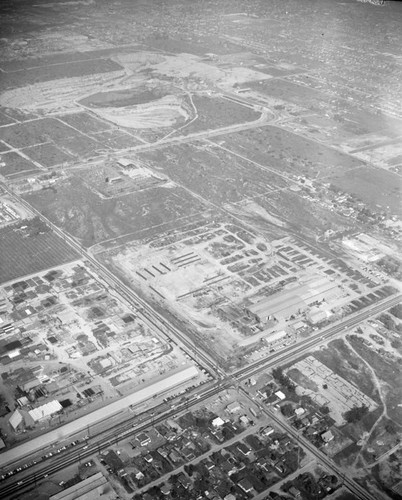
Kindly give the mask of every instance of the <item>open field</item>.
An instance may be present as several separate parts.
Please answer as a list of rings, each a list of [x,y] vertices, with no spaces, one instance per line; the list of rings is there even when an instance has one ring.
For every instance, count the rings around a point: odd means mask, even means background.
[[[119,150],[134,147],[142,143],[141,141],[136,138],[131,134],[121,129],[115,129],[92,134],[92,137],[105,146],[113,150]]]
[[[96,93],[81,99],[80,104],[91,109],[101,108],[134,106],[154,102],[170,94],[167,86],[155,87],[141,86],[120,90],[101,92]]]
[[[248,82],[248,87],[260,93],[295,104],[308,109],[320,109],[323,105],[327,105],[331,100],[331,96],[312,88],[305,87],[283,79],[272,79],[258,82]]]
[[[342,414],[355,406],[359,407],[365,405],[372,411],[377,408],[377,404],[345,379],[334,373],[332,370],[312,356],[309,356],[291,366],[288,376],[302,387],[302,394],[307,394],[321,406],[328,406],[331,412],[331,416],[339,425],[344,422]],[[298,373],[294,374],[291,370],[296,370],[307,380],[303,380]],[[324,384],[326,386],[325,391],[321,390]],[[315,383],[315,387],[310,385]]]
[[[0,87],[3,90],[12,87],[20,87],[55,80],[66,78],[82,77],[88,75],[118,71],[123,69],[119,64],[109,59],[96,59],[98,60],[84,61],[66,62],[62,64],[57,64],[45,66],[38,68],[31,68],[2,73],[2,77]],[[0,67],[2,67],[1,62]]]
[[[360,161],[324,145],[312,141],[277,127],[266,126],[258,128],[247,130],[225,135],[212,140],[226,148],[261,164],[269,166],[285,174],[296,176],[305,175],[311,178],[324,178],[334,174],[340,174],[352,168],[363,165]]]
[[[0,230],[0,253],[1,257],[0,274],[0,282],[2,283],[26,275],[30,274],[74,260],[78,258],[76,252],[57,236],[41,221],[37,218],[30,220],[24,220],[12,226],[8,226]]]
[[[119,100],[116,101],[115,96],[116,92],[109,92],[114,96],[109,98],[105,97],[100,106],[97,102],[91,107],[92,111],[104,120],[106,120],[118,127],[132,132],[146,140],[152,142],[160,139],[177,128],[181,127],[193,117],[193,111],[188,101],[187,96],[177,92],[165,95],[159,98],[151,98],[146,91],[142,92],[151,100],[140,104],[125,104],[135,102],[140,99],[135,92],[133,97],[125,95],[124,104]],[[107,96],[110,93],[101,93]]]
[[[373,382],[371,374],[364,362],[358,359],[348,347],[343,340],[339,339],[330,342],[326,348],[312,353],[313,356],[331,369],[335,373],[352,383],[362,392],[371,398],[377,403],[380,403],[378,392]]]
[[[401,179],[399,175],[380,169],[376,169],[369,167],[363,167],[352,170],[343,176],[342,173],[331,175],[330,182],[343,191],[349,193],[354,194],[359,198],[367,205],[374,210],[381,208],[389,211],[393,214],[400,216],[402,215],[402,194],[400,189],[401,183]]]
[[[132,234],[132,238],[140,237],[139,233],[146,229],[152,229],[156,234],[163,229],[164,225],[185,218],[203,211],[203,206],[180,188],[170,187],[158,187],[111,199],[103,199],[86,186],[83,179],[73,176],[62,181],[50,189],[39,191],[25,195],[25,199],[34,206],[45,216],[57,225],[82,242],[83,246],[89,246],[102,241],[128,234]]]
[[[220,97],[212,97],[194,94],[192,98],[193,103],[197,111],[198,116],[196,120],[182,129],[179,133],[185,135],[196,132],[224,127],[240,123],[256,121],[262,114],[247,107],[224,98]]]
[[[46,143],[38,145],[34,146],[31,146],[22,150],[23,153],[46,168],[50,168],[54,166],[73,161],[74,157],[62,150],[52,143]]]
[[[5,113],[0,111],[0,126],[7,125],[15,123],[15,120],[13,119]],[[0,107],[0,109],[4,109],[2,108]]]
[[[313,200],[309,200],[296,193],[289,190],[279,190],[276,192],[268,193],[254,200],[266,213],[285,221],[289,227],[296,232],[301,233],[305,236],[314,238],[321,235],[327,230],[332,227],[350,229],[354,228],[354,222],[320,205]],[[271,220],[274,224],[276,222],[271,216]],[[238,205],[240,209],[243,209],[242,205]],[[256,217],[258,217],[258,211],[256,211]],[[265,217],[268,221],[270,217]]]
[[[133,131],[147,141],[155,141],[178,129],[178,134],[184,135],[256,120],[260,117],[261,113],[219,96],[209,96],[195,93],[191,96],[162,85],[158,88],[148,88],[144,86],[123,90],[97,93],[87,97],[80,101],[81,105],[86,106],[99,116],[119,126]]]
[[[151,167],[157,171],[161,171],[174,181],[195,192],[206,199],[220,205],[227,203],[237,202],[246,198],[253,198],[268,192],[283,188],[288,185],[287,181],[282,177],[257,166],[222,149],[202,142],[197,142],[190,144],[177,145],[159,149],[152,152],[137,155],[142,161],[149,162]]]
[[[15,148],[23,148],[48,142],[50,140],[56,143],[62,143],[65,139],[81,137],[81,134],[69,126],[54,118],[44,118],[23,123],[8,126],[0,128],[0,138]]]
[[[188,53],[201,56],[212,51],[217,54],[230,54],[239,52],[244,50],[241,46],[227,41],[222,45],[221,40],[218,36],[209,33],[209,36],[190,40],[177,39],[176,37],[166,35],[157,37],[148,35],[145,39],[146,45],[158,50],[175,53]]]
[[[6,166],[0,166],[0,175],[7,177],[13,177],[25,174],[27,172],[39,172],[40,170],[38,167],[17,153],[13,151],[7,152],[0,155],[0,161],[4,162]]]
[[[86,112],[77,112],[59,116],[60,120],[84,133],[89,134],[105,131],[110,129],[111,125],[94,117],[90,114]]]
[[[399,405],[402,397],[402,388],[400,383],[402,376],[402,371],[400,363],[400,357],[386,355],[386,351],[382,352],[371,348],[363,343],[362,339],[357,336],[348,336],[349,341],[353,347],[359,354],[372,368],[378,377],[387,387],[385,394],[385,400],[387,408],[387,413],[389,417],[399,424],[401,421],[402,409]]]
[[[0,128],[0,138],[12,146],[20,149],[29,146],[37,146],[37,148],[30,150],[32,154],[32,158],[40,158],[45,166],[52,166],[57,163],[70,161],[72,157],[64,151],[60,151],[60,149],[66,150],[72,155],[76,155],[84,158],[96,155],[98,152],[109,148],[101,142],[91,138],[85,135],[55,118],[45,118]],[[50,158],[46,157],[48,153]]]

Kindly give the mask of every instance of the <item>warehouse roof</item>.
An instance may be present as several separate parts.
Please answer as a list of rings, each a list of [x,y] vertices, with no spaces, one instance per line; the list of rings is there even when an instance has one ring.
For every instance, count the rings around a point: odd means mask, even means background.
[[[160,394],[173,388],[199,375],[199,373],[195,366],[189,366],[176,373],[154,383],[114,402],[79,418],[62,426],[55,430],[47,433],[6,451],[0,454],[0,466],[17,460],[54,443],[65,437],[75,434],[91,425],[106,420],[131,405],[134,405],[151,398],[156,394]]]
[[[50,500],[81,500],[98,500],[102,494],[102,498],[115,498],[117,494],[108,486],[108,482],[101,472],[100,472],[50,497]],[[112,492],[112,497],[108,495],[104,496],[108,489],[111,494]]]
[[[62,405],[56,400],[52,400],[54,401],[49,402],[28,412],[29,415],[35,422],[39,420],[50,416],[54,414],[63,409]]]

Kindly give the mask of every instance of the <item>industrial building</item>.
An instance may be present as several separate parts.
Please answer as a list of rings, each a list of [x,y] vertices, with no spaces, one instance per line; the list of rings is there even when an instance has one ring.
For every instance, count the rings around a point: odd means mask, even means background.
[[[384,248],[378,248],[385,246],[380,245],[378,241],[363,233],[362,233],[352,238],[346,239],[342,241],[343,246],[354,256],[366,263],[370,263],[375,262],[385,256]]]
[[[199,376],[199,372],[195,366],[191,365],[165,378],[101,408],[79,418],[56,429],[13,448],[6,451],[0,454],[0,467],[4,464],[13,462],[18,460],[22,457],[27,457],[38,450],[42,449],[71,435],[76,434],[84,429],[106,420],[117,414],[128,407],[136,405],[151,398],[156,395],[171,391],[175,388],[179,388],[183,384]]]
[[[117,499],[118,497],[112,487],[103,474],[100,472],[50,497],[50,500],[97,500],[100,498],[107,500]]]
[[[338,285],[326,277],[316,276],[303,284],[300,283],[296,286],[266,298],[251,305],[246,308],[249,315],[256,319],[259,323],[265,323],[274,318],[278,320],[288,318],[289,316],[298,314],[308,309],[311,305],[324,300],[329,300],[339,296],[341,291]]]

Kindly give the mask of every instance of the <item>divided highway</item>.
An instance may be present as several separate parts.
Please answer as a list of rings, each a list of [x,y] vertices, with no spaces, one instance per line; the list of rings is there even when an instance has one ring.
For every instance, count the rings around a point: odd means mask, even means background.
[[[184,410],[189,410],[194,406],[216,395],[223,390],[232,387],[239,387],[248,398],[247,392],[238,384],[252,375],[262,370],[269,370],[309,351],[316,346],[347,329],[352,328],[364,320],[374,316],[400,302],[402,296],[400,294],[384,300],[346,319],[337,325],[328,327],[304,343],[290,346],[281,351],[240,370],[231,375],[226,375],[225,379],[217,381],[207,390],[203,389],[193,393],[185,400],[166,410],[166,404],[160,406],[158,416],[145,416],[144,420],[138,422],[138,416],[112,427],[109,432],[91,436],[86,446],[83,442],[76,448],[69,448],[64,452],[34,466],[35,470],[25,471],[16,477],[12,476],[12,485],[9,479],[0,489],[0,498],[11,498],[20,491],[35,484],[40,480],[86,458],[110,446],[120,440],[134,435],[145,429],[179,413]],[[330,470],[342,478],[346,486],[361,500],[375,500],[371,495],[352,479],[347,478],[341,470],[324,454],[318,450],[285,422],[278,418],[276,414],[260,405],[261,410],[283,430],[296,439]],[[152,412],[158,412],[158,406]],[[16,481],[21,476],[21,481]]]
[[[151,424],[156,424],[217,394],[222,390],[234,386],[239,386],[240,382],[257,373],[285,363],[311,350],[322,342],[356,326],[363,321],[384,311],[401,301],[402,294],[391,296],[347,317],[335,325],[330,326],[318,332],[302,343],[294,344],[236,371],[230,375],[224,372],[210,356],[197,346],[177,327],[166,321],[164,317],[126,285],[70,236],[62,231],[38,211],[19,197],[19,202],[26,208],[46,221],[56,234],[69,243],[95,270],[102,280],[125,299],[137,313],[143,321],[183,347],[196,363],[203,366],[215,380],[212,386],[206,390],[203,388],[188,399],[154,417],[150,417],[139,423],[137,417],[116,425],[106,434],[91,436],[87,444],[69,448],[63,452],[43,462],[37,464],[31,469],[24,470],[8,479],[0,486],[0,498],[21,498],[21,491],[35,484],[45,477],[61,470],[108,447],[117,440],[131,436],[146,428]],[[327,457],[306,440],[298,435],[294,429],[276,416],[273,412],[263,408],[264,413],[270,417],[279,427],[299,441],[319,460],[335,473],[344,478],[345,485],[361,500],[375,500],[370,494],[354,481],[344,476],[341,470]],[[6,186],[1,184],[5,191],[16,197]]]
[[[4,183],[0,183],[6,192],[18,199],[19,203],[29,211],[33,213],[45,221],[48,226],[61,238],[76,250],[78,254],[92,265],[98,275],[102,279],[113,289],[125,299],[133,307],[144,322],[150,324],[161,332],[165,336],[171,336],[178,344],[182,344],[186,349],[188,354],[192,357],[197,364],[201,364],[217,378],[224,377],[224,373],[212,358],[211,358],[176,327],[165,320],[161,314],[156,311],[153,307],[140,297],[130,288],[126,285],[105,266],[96,259],[72,237],[60,229],[36,209],[29,204],[22,198],[14,194]]]

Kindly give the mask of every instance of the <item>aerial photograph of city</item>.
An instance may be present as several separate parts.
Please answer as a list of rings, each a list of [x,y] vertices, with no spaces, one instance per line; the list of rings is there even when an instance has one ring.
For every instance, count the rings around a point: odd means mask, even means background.
[[[0,7],[0,500],[402,500],[402,2],[387,0],[1,0]]]

